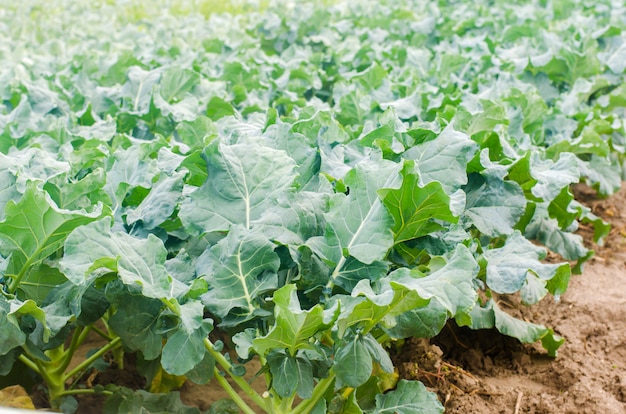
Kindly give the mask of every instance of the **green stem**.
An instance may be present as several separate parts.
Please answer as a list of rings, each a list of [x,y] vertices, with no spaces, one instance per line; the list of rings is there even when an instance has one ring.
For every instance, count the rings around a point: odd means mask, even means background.
[[[29,257],[29,259],[25,262],[20,271],[15,277],[11,279],[8,288],[8,293],[14,294],[26,273],[30,268],[34,261],[33,258],[36,257],[39,252],[39,250]]]
[[[105,390],[102,390],[97,392],[93,389],[72,389],[70,390],[66,390],[59,394],[58,393],[58,397],[60,397],[68,395],[91,394],[106,395],[113,395],[113,392]]]
[[[84,340],[89,331],[89,327],[77,327],[73,334],[71,342],[68,348],[63,354],[61,358],[62,361],[59,366],[53,369],[52,372],[56,375],[60,375],[67,369],[76,350]]]
[[[36,371],[41,375],[45,382],[48,390],[50,403],[53,409],[58,409],[59,407],[58,400],[60,396],[65,390],[65,382],[61,377],[57,375],[53,375],[46,369],[46,365],[41,361],[35,359],[34,363],[37,367]]]
[[[342,256],[333,271],[325,288],[331,292],[334,286],[334,282],[336,278],[339,274],[342,268],[346,261],[346,259],[342,254]]]
[[[39,371],[39,369],[38,365],[25,355],[21,354],[18,358],[22,363],[35,372],[41,375]]]
[[[279,408],[279,412],[282,413],[290,413],[293,402],[295,398],[295,394],[291,395],[293,396],[287,397],[282,399]]]
[[[92,330],[102,337],[108,341],[112,341],[110,340],[114,339],[105,332],[98,328],[94,326],[92,326]]]
[[[222,368],[242,390],[244,392],[261,408],[265,406],[265,400],[241,377],[231,373],[232,366],[228,360],[221,353],[216,351],[211,341],[205,337],[204,342],[205,348],[209,351],[216,361]]]
[[[218,368],[216,366],[214,369],[214,376],[217,381],[239,408],[246,414],[256,414],[248,405],[238,394],[228,382],[221,374]]]
[[[100,357],[110,350],[114,349],[121,345],[121,338],[117,337],[107,344],[100,349],[88,358],[83,361],[77,366],[68,373],[64,375],[64,380],[66,380],[86,369],[92,364]]]
[[[313,391],[311,398],[303,401],[297,406],[292,411],[290,414],[308,414],[314,408],[318,401],[324,398],[324,395],[335,379],[335,374],[331,371],[328,377],[321,380],[317,383]]]

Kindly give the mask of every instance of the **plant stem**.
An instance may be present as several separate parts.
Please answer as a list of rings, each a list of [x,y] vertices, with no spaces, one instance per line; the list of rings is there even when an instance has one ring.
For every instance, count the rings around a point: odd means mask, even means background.
[[[109,341],[110,341],[114,338],[112,338],[106,333],[100,329],[94,326],[92,326],[93,331],[95,332],[103,338]]]
[[[245,414],[256,414],[248,405],[238,394],[228,382],[221,374],[218,368],[216,366],[214,369],[214,376],[216,380],[220,385],[227,393],[230,397]]]
[[[78,347],[82,342],[86,336],[89,331],[88,327],[77,327],[73,333],[72,338],[70,345],[67,350],[64,351],[61,364],[52,371],[55,375],[59,375],[65,371],[71,362],[72,357]]]
[[[288,397],[282,399],[279,407],[279,411],[282,413],[287,413],[291,412],[291,408],[293,404],[293,402],[295,398],[295,392],[292,396]]]
[[[14,294],[26,273],[30,268],[34,261],[33,258],[41,251],[37,250],[34,254],[29,257],[20,270],[20,271],[15,277],[10,280],[8,287],[8,293]]]
[[[18,358],[22,363],[35,372],[39,374],[40,374],[38,365],[33,362],[29,357],[23,354],[20,354]]]
[[[342,255],[332,273],[327,283],[326,288],[328,291],[332,291],[334,284],[335,279],[339,274],[342,268],[346,261],[346,258]]]
[[[219,365],[248,396],[261,408],[265,406],[265,400],[253,389],[250,386],[242,377],[232,374],[231,370],[232,366],[228,360],[219,352],[216,351],[211,341],[205,337],[204,342],[205,348],[209,351]]]
[[[109,396],[113,394],[113,392],[106,390],[102,390],[97,392],[93,389],[72,389],[70,390],[66,390],[59,394],[58,393],[58,397],[60,397],[68,395],[91,394],[105,395],[109,395]]]
[[[303,401],[297,406],[292,410],[290,414],[308,414],[314,408],[318,401],[324,398],[324,395],[329,387],[331,386],[335,379],[335,374],[331,371],[329,376],[319,381],[316,385],[313,391],[311,398]]]
[[[121,345],[121,338],[117,337],[109,343],[105,345],[100,349],[88,358],[83,361],[76,367],[66,374],[64,376],[64,380],[66,380],[86,369],[100,357],[110,350],[114,349]]]

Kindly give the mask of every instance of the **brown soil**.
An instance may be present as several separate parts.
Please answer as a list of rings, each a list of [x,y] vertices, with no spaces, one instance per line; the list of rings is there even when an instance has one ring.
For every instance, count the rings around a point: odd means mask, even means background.
[[[585,265],[583,275],[573,275],[568,290],[558,303],[548,298],[529,308],[516,303],[515,298],[502,298],[501,306],[507,306],[511,312],[530,321],[551,327],[566,340],[556,359],[548,357],[539,344],[524,344],[493,331],[474,331],[449,324],[435,339],[408,339],[393,358],[402,378],[420,380],[430,389],[438,394],[448,413],[515,414],[595,413],[626,414],[626,188],[606,200],[596,200],[591,190],[581,186],[576,188],[577,198],[591,207],[593,212],[611,223],[613,227],[603,246],[591,246],[597,254]],[[203,386],[186,382],[180,391],[183,402],[205,411],[211,403],[228,396],[213,382]],[[140,389],[136,375],[131,378],[110,378],[111,372],[94,374],[93,384],[114,383]],[[96,399],[81,399],[81,412],[98,413],[103,401]],[[593,230],[584,227],[579,231],[590,241]],[[264,380],[256,378],[255,388],[262,389]],[[248,369],[248,377],[252,376],[258,365]]]

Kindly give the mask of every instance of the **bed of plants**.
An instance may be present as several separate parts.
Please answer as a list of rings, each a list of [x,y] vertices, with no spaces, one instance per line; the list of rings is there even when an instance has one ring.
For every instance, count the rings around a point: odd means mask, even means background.
[[[110,386],[86,388],[76,380],[106,354],[122,370],[125,353],[134,353],[149,384],[164,374],[224,387],[233,402],[218,402],[212,413],[237,408],[245,413],[435,413],[444,408],[420,382],[398,380],[386,347],[399,346],[405,337],[434,337],[450,319],[475,329],[493,328],[526,343],[539,342],[552,357],[563,342],[552,328],[515,318],[498,305],[498,297],[514,295],[530,306],[548,295],[558,300],[570,278],[592,254],[575,232],[580,222],[593,224],[599,242],[609,227],[574,199],[569,185],[583,180],[606,196],[620,188],[626,141],[624,128],[626,48],[624,5],[609,1],[374,1],[227,3],[228,7],[209,1],[90,1],[0,1],[0,375],[11,377],[16,365],[25,366],[43,378],[52,408],[73,412],[79,393],[109,394],[106,411],[198,412],[171,396]],[[95,331],[108,342],[71,370],[70,360],[85,338]],[[268,389],[259,395],[242,377],[248,360],[259,358]],[[216,328],[231,336],[236,355],[208,336]],[[563,259],[556,263],[543,261],[549,248]],[[244,402],[237,392],[246,393],[255,405]]]

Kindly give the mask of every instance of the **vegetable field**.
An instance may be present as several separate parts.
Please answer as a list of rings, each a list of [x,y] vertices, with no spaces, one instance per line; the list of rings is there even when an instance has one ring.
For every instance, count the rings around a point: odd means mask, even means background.
[[[620,1],[597,0],[473,1],[299,1],[129,0],[77,1],[0,1],[0,381],[34,385],[50,408],[71,414],[92,394],[102,397],[104,412],[200,413],[200,408],[183,404],[176,390],[185,382],[223,389],[227,396],[201,412],[295,414],[318,413],[442,413],[447,400],[433,392],[433,384],[410,377],[395,365],[405,345],[463,329],[537,347],[544,358],[554,358],[565,341],[556,325],[541,324],[528,309],[563,297],[573,274],[580,273],[612,228],[573,192],[583,187],[597,198],[607,197],[621,189],[626,148],[625,113],[626,9]],[[145,380],[145,389],[92,382],[97,372],[132,369]],[[99,345],[77,361],[77,350],[96,335]],[[263,390],[248,383],[250,373],[261,378]]]

